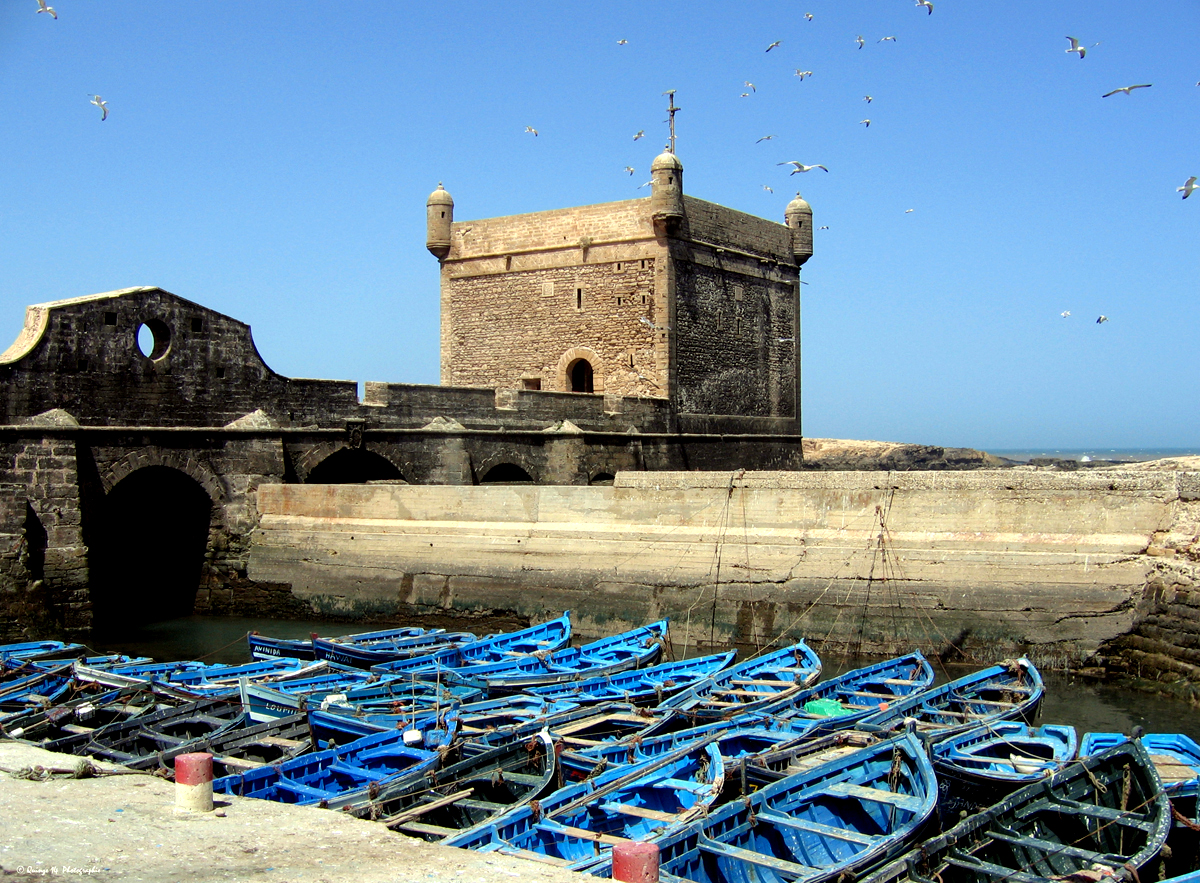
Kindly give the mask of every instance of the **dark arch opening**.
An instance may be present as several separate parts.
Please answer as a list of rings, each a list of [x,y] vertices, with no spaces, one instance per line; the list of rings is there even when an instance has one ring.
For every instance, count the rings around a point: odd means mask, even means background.
[[[572,392],[593,393],[593,368],[586,359],[578,359],[569,365],[568,372]]]
[[[384,457],[374,452],[359,448],[343,448],[323,460],[310,471],[305,483],[316,484],[356,484],[379,480],[404,480],[401,471],[392,463]]]
[[[502,463],[492,467],[480,480],[479,484],[518,484],[533,483],[533,478],[524,469],[514,464]]]
[[[600,472],[593,476],[589,481],[589,485],[607,485],[611,486],[614,482],[615,478],[613,474],[605,472]]]
[[[109,634],[138,625],[192,614],[207,548],[212,502],[201,485],[183,472],[164,466],[152,466],[137,470],[116,484],[100,503],[89,543],[89,584],[95,630]]]
[[[45,557],[48,544],[48,535],[40,519],[30,504],[26,502],[26,516],[23,527],[24,541],[24,562],[30,581],[43,580],[45,573]]]

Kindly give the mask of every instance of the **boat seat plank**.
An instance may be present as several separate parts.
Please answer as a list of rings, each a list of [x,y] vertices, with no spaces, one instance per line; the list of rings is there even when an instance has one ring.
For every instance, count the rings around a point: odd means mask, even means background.
[[[1045,883],[1046,878],[983,861],[956,851],[944,859],[947,865],[990,877],[995,878],[1003,883]]]
[[[697,845],[700,850],[715,855],[722,855],[751,864],[769,868],[782,873],[798,876],[802,875],[807,876],[816,873],[817,869],[797,863],[784,860],[750,850],[715,841],[702,835],[698,839]]]
[[[605,812],[631,816],[665,822],[674,822],[678,817],[674,814],[655,810],[645,807],[613,802],[605,802],[600,804],[600,809]]]
[[[484,852],[497,852],[502,854],[561,867],[565,867],[570,863],[564,859],[513,846],[505,843],[489,844],[477,851]]]
[[[406,824],[433,810],[452,804],[468,797],[473,793],[473,789],[468,788],[461,791],[440,797],[423,804],[398,813],[382,820],[387,827],[392,828]]]
[[[292,748],[301,747],[308,743],[304,741],[275,736],[265,736],[258,739],[261,743],[278,747],[287,748]]]
[[[793,682],[788,680],[770,679],[733,679],[730,683],[740,686],[772,686],[776,687],[783,686],[791,686]]]
[[[689,780],[684,780],[676,778],[666,778],[654,782],[652,787],[680,791],[685,791],[696,794],[705,794],[710,792],[711,788],[708,784]]]
[[[874,680],[878,683],[895,685],[908,686],[918,685],[921,681],[911,679],[893,678],[879,678]]]
[[[595,842],[605,845],[614,846],[620,844],[633,842],[627,838],[619,837],[563,824],[547,819],[538,824],[554,831],[559,832],[581,839]]]
[[[786,827],[801,831],[805,831],[826,837],[830,837],[862,845],[871,845],[879,839],[879,835],[869,835],[847,829],[839,828],[790,816],[770,810],[759,810],[755,815],[756,819],[767,822],[778,827]]]
[[[1008,834],[1002,831],[993,830],[988,833],[995,840],[1011,844],[1042,853],[1069,856],[1092,862],[1097,860],[1098,856],[1097,852],[1093,850],[1082,849],[1061,843],[1018,834]]]
[[[508,808],[508,804],[499,803],[473,798],[465,797],[456,802],[462,807],[479,810],[486,813],[495,813],[502,809]]]
[[[459,829],[418,822],[411,822],[396,826],[388,825],[394,830],[413,835],[427,835],[442,838],[450,836],[459,832]]]
[[[715,691],[715,695],[738,696],[760,698],[772,698],[776,695],[775,691],[767,690],[762,691],[750,690],[731,689]],[[791,688],[796,685],[791,682],[774,682],[774,686],[779,686]]]
[[[531,787],[542,784],[546,779],[542,776],[504,771],[500,773],[500,780],[504,782],[510,782]]]
[[[994,700],[986,700],[963,696],[965,697],[956,697],[955,701],[968,705],[977,705],[996,708],[1014,708],[1018,703],[1006,701]]]
[[[246,770],[256,768],[267,765],[261,762],[230,756],[215,756],[213,759],[214,764],[220,764],[229,768],[235,768],[239,770]]]
[[[1100,819],[1119,823],[1126,826],[1148,831],[1153,830],[1153,823],[1129,812],[1124,812],[1118,809],[1090,804],[1080,801],[1057,797],[1051,799],[1049,805],[1054,808],[1078,813]]]
[[[847,782],[836,782],[831,784],[824,789],[827,793],[892,805],[902,809],[915,812],[920,810],[921,802],[918,798],[897,792],[858,785]]]

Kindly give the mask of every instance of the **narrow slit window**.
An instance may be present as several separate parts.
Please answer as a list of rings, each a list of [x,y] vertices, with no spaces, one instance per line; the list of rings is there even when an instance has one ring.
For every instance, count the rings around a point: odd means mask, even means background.
[[[582,306],[582,289],[577,287],[576,292],[576,308],[581,310]]]

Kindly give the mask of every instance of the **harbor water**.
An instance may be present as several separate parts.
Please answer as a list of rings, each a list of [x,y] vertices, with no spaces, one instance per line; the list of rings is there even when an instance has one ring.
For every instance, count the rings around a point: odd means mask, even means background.
[[[98,650],[149,656],[161,661],[190,659],[233,664],[251,660],[245,635],[251,631],[282,638],[307,638],[313,634],[338,635],[384,627],[358,624],[260,618],[191,616],[144,625],[118,633],[98,636],[89,644]],[[1082,734],[1088,732],[1117,732],[1129,734],[1137,726],[1148,732],[1185,733],[1200,742],[1200,709],[1170,698],[1130,690],[1061,672],[1042,670],[1047,689],[1038,723],[1071,724]],[[974,669],[993,664],[999,660],[988,659],[971,664],[935,665],[939,683],[959,677]],[[872,660],[823,658],[826,677],[867,663]],[[753,655],[754,648],[739,648],[741,659]],[[477,632],[478,628],[466,622],[455,627]]]

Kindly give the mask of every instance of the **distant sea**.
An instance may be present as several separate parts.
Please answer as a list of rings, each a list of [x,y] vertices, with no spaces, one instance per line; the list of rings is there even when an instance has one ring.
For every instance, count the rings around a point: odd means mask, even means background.
[[[1126,462],[1134,462],[1175,457],[1200,455],[1200,447],[1192,448],[1092,448],[1086,449],[1064,448],[997,449],[985,448],[986,452],[993,455],[1020,462],[1026,462],[1035,458],[1045,458],[1068,459],[1084,462],[1099,460]]]

